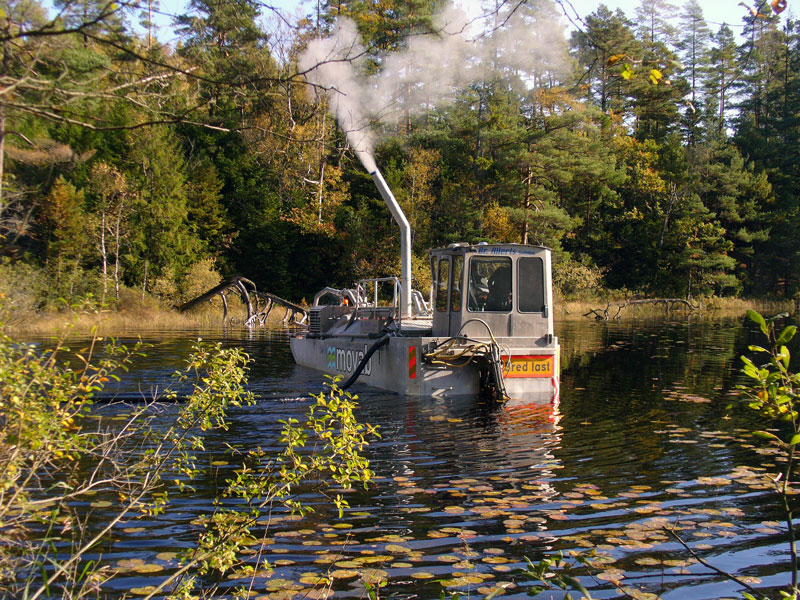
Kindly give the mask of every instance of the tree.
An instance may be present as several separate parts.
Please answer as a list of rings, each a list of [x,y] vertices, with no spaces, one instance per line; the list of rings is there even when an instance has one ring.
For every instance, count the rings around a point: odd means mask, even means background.
[[[709,44],[711,37],[708,27],[703,17],[702,9],[696,0],[687,0],[683,8],[678,48],[683,67],[681,74],[688,82],[689,94],[686,99],[687,103],[683,113],[684,126],[689,146],[693,146],[697,141],[699,123],[705,112],[705,100],[703,96],[702,82],[706,79],[705,74],[710,65],[709,58]]]
[[[730,255],[736,262],[735,272],[738,279],[737,287],[750,295],[757,290],[753,285],[760,269],[758,255],[764,251],[769,239],[772,225],[770,217],[770,205],[774,203],[774,194],[765,172],[756,173],[754,163],[746,161],[734,144],[715,136],[705,144],[697,147],[689,155],[689,175],[692,189],[698,193],[704,205],[715,217],[725,232],[725,237],[731,248]]]
[[[93,213],[96,221],[95,230],[101,261],[101,270],[103,283],[101,305],[105,305],[107,293],[108,267],[108,256],[110,250],[114,259],[113,277],[116,303],[119,303],[121,275],[120,254],[122,241],[132,236],[128,229],[133,203],[126,176],[116,168],[101,161],[92,166],[90,174],[90,189],[95,198]]]
[[[679,122],[678,107],[687,91],[685,81],[679,77],[679,69],[680,61],[671,49],[674,41],[675,30],[665,15],[673,14],[674,7],[663,0],[642,0],[636,12],[639,20],[637,36],[642,45],[641,65],[649,77],[630,77],[630,92],[633,98],[633,111],[636,118],[636,135],[641,139],[653,139],[660,142],[676,129]]]
[[[86,250],[85,235],[86,229],[85,216],[83,210],[84,194],[83,190],[78,190],[63,177],[59,176],[43,203],[39,215],[39,221],[42,228],[47,249],[47,262],[53,264],[56,274],[56,289],[61,291],[62,277],[66,263],[73,263],[73,270],[77,268],[79,260]],[[72,281],[70,281],[70,292],[72,292]]]
[[[739,89],[742,96],[734,141],[744,155],[754,161],[757,173],[764,170],[774,191],[775,203],[768,208],[769,218],[773,223],[770,242],[757,257],[760,262],[759,275],[765,290],[779,290],[789,298],[800,288],[800,279],[796,274],[800,258],[798,219],[800,207],[796,192],[800,177],[797,172],[798,148],[798,110],[800,106],[800,63],[797,26],[789,22],[781,29],[776,15],[766,15],[762,18],[747,18],[748,38],[740,50],[743,63],[743,76]]]
[[[215,125],[227,128],[236,128],[242,126],[243,110],[250,112],[255,106],[269,110],[272,104],[269,88],[276,75],[274,62],[267,47],[268,35],[258,26],[257,19],[260,14],[260,4],[253,0],[190,0],[188,7],[192,12],[178,16],[175,21],[182,44],[179,54],[200,70],[199,88],[200,98],[206,103],[209,117]]]
[[[196,256],[197,242],[186,224],[188,215],[185,184],[184,162],[173,133],[165,127],[153,127],[146,129],[132,131],[130,135],[130,152],[128,166],[132,185],[138,201],[133,216],[133,229],[137,237],[132,240],[130,260],[134,276],[145,292],[154,278],[162,276],[173,282],[180,276]]]
[[[579,30],[572,33],[571,46],[578,63],[579,70],[578,77],[581,89],[585,90],[586,97],[595,103],[605,113],[612,111],[622,115],[628,108],[628,94],[624,66],[641,56],[641,48],[633,33],[630,22],[618,8],[613,14],[602,3],[595,12],[586,17],[586,31]]]
[[[223,197],[222,192],[224,184],[214,164],[206,155],[189,164],[186,186],[187,210],[187,221],[190,232],[198,240],[198,253],[218,257],[229,247],[236,234],[233,230],[225,208],[221,201]]]
[[[672,45],[675,39],[677,32],[676,28],[670,21],[677,12],[677,6],[665,0],[641,0],[635,9],[637,27],[636,29],[637,37],[642,40],[646,47],[653,47],[657,44]]]
[[[716,34],[712,36],[712,46],[710,52],[710,60],[711,66],[708,71],[704,86],[708,100],[706,118],[709,123],[709,129],[716,129],[717,133],[726,131],[730,121],[727,116],[730,106],[731,88],[735,81],[738,74],[737,51],[734,35],[728,25],[722,24]]]

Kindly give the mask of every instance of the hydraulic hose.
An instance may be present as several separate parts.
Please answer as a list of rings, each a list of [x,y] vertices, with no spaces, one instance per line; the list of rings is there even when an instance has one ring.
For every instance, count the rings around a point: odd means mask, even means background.
[[[340,389],[345,390],[351,386],[358,378],[373,354],[387,343],[392,335],[386,334],[375,342],[367,351],[362,359],[356,367],[352,374],[344,383],[339,386]]]

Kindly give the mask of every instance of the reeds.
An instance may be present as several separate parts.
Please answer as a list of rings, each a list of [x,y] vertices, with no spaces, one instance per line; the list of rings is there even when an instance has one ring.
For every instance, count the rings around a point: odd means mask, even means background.
[[[172,331],[242,327],[247,316],[245,307],[237,300],[230,301],[227,317],[223,322],[224,312],[220,302],[216,300],[187,312],[183,313],[171,307],[164,307],[151,299],[134,305],[128,304],[118,309],[102,309],[96,310],[72,309],[42,313],[28,313],[7,322],[7,328],[17,333],[45,333],[59,330],[69,323],[75,332],[88,332],[97,327],[97,335],[106,336],[126,332],[149,331]],[[263,326],[270,327],[281,326],[285,311],[278,306],[269,315]]]
[[[749,308],[767,316],[783,312],[794,313],[796,308],[791,300],[781,299],[752,299],[711,297],[694,299],[690,302],[698,308],[691,310],[684,305],[676,304],[669,306],[658,304],[632,305],[618,311],[619,306],[625,304],[626,297],[613,297],[602,300],[586,301],[555,301],[554,317],[561,319],[572,319],[595,318],[595,314],[590,314],[593,310],[601,313],[608,307],[609,318],[614,318],[619,311],[619,319],[644,318],[682,318],[690,315],[694,318],[718,319],[743,317]]]

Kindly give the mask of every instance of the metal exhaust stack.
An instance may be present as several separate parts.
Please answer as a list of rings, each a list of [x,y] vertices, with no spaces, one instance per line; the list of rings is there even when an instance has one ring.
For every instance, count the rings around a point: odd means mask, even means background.
[[[401,235],[401,299],[400,304],[401,316],[411,316],[411,229],[408,221],[401,208],[378,169],[370,174],[374,182],[390,211],[394,219],[400,227]]]

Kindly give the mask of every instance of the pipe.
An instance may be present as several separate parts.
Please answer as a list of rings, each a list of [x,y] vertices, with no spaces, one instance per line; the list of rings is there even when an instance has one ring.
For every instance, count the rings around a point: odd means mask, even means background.
[[[374,353],[388,342],[391,337],[388,333],[379,339],[369,348],[360,362],[356,367],[352,375],[343,383],[339,386],[341,390],[345,390],[351,386],[356,381]]]
[[[401,317],[412,315],[411,290],[411,229],[408,221],[401,208],[378,169],[376,169],[371,176],[382,197],[387,205],[394,219],[400,227],[401,235],[401,299],[400,303]]]

